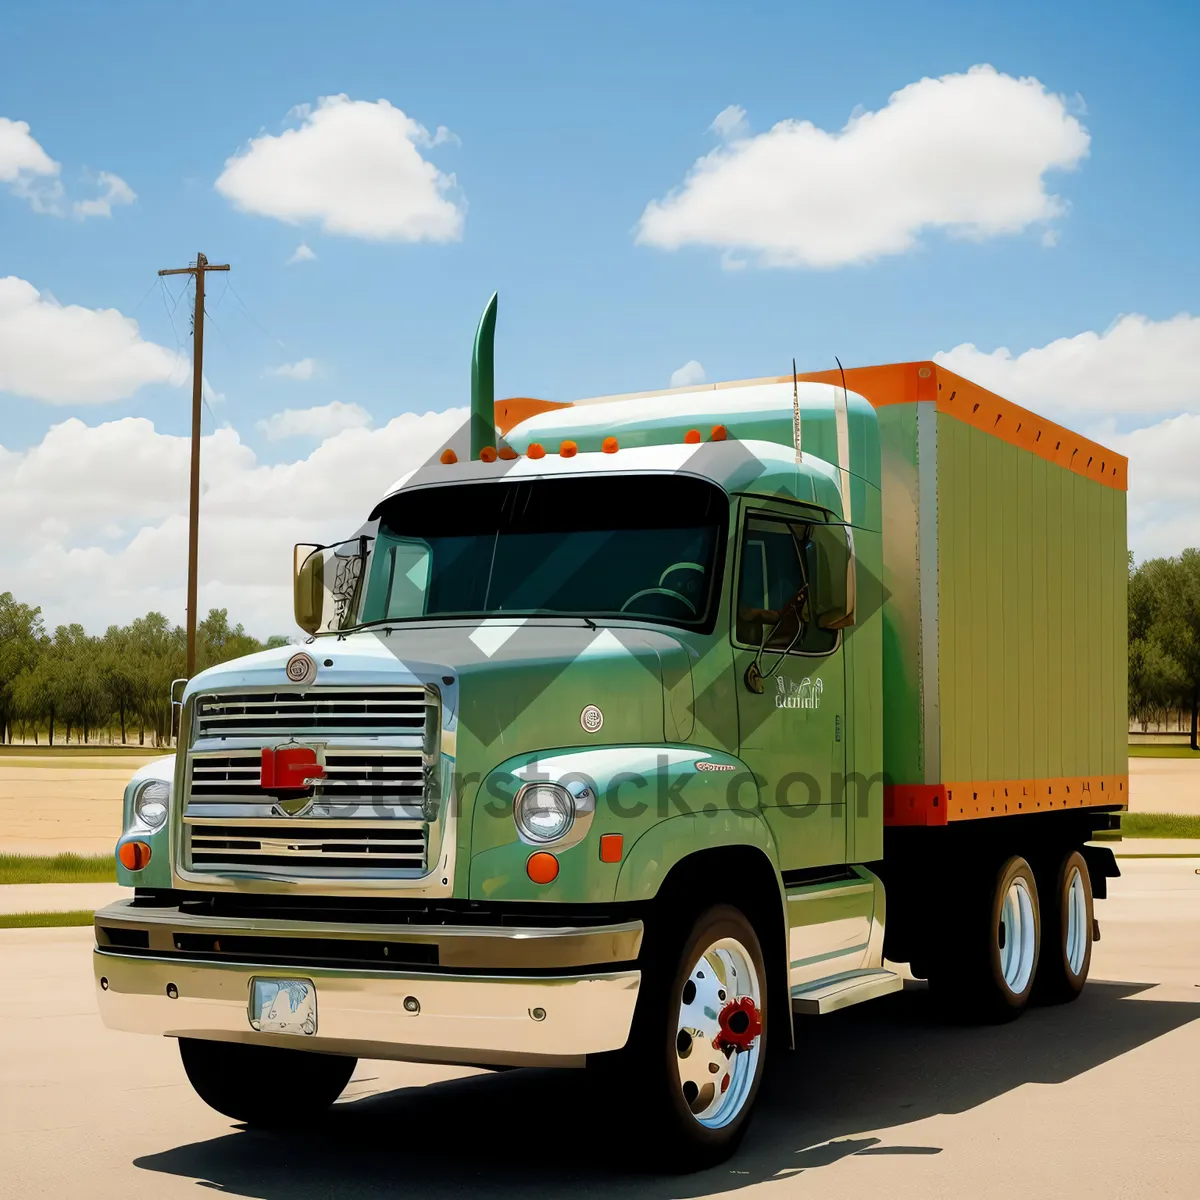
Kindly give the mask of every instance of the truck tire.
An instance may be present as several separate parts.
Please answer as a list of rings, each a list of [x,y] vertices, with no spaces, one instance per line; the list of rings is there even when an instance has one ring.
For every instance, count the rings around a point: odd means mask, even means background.
[[[1082,991],[1090,970],[1094,908],[1090,876],[1085,859],[1079,851],[1072,851],[1058,862],[1054,862],[1042,877],[1043,911],[1043,948],[1036,979],[1036,996],[1044,1003],[1062,1003],[1076,999]]]
[[[637,1136],[645,1165],[676,1171],[695,1171],[721,1162],[735,1151],[748,1125],[765,1068],[768,1033],[768,978],[758,937],[745,915],[734,906],[718,905],[707,909],[679,936],[663,939],[644,971],[641,995],[628,1045],[603,1065],[610,1094],[630,1115],[630,1132]]]
[[[226,1116],[257,1128],[292,1127],[318,1117],[338,1098],[357,1066],[356,1058],[251,1044],[180,1038],[179,1047],[184,1069],[194,1090],[207,1105]]]
[[[1016,1018],[1028,1005],[1032,996],[1041,945],[1041,921],[1035,874],[1026,859],[1015,855],[1006,860],[989,883],[976,895],[964,897],[929,968],[929,983],[946,1016],[965,1021],[1002,1021]]]

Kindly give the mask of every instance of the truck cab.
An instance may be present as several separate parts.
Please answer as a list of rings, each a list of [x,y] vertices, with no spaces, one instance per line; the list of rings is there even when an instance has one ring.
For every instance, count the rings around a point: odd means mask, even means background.
[[[538,410],[503,429],[476,458],[449,447],[390,488],[355,535],[338,545],[296,548],[296,616],[310,640],[205,670],[186,685],[174,764],[142,771],[127,788],[119,874],[134,896],[96,914],[95,974],[102,1015],[111,1027],[177,1037],[191,1083],[220,1112],[258,1124],[277,1121],[279,1089],[259,1086],[266,1071],[316,1110],[335,1100],[360,1057],[476,1065],[588,1067],[638,1119],[659,1155],[695,1168],[731,1153],[753,1109],[768,1045],[790,1045],[793,1013],[812,1017],[902,988],[902,971],[884,958],[888,889],[903,907],[894,957],[920,964],[941,993],[992,1015],[1016,1015],[1031,997],[1044,930],[1057,939],[1057,920],[1039,918],[1036,879],[1067,897],[1074,983],[1082,986],[1092,931],[1092,876],[1108,868],[1077,850],[1121,803],[1115,796],[1073,811],[1023,859],[1011,838],[990,839],[976,857],[980,882],[960,899],[979,930],[925,923],[927,856],[958,852],[959,842],[885,844],[885,813],[896,801],[884,761],[889,614],[879,422],[875,405],[844,387],[796,379],[749,382],[736,394],[710,391]]]

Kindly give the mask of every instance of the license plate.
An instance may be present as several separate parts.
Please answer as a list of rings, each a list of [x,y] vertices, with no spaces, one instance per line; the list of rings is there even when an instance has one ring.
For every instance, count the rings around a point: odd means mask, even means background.
[[[251,980],[249,1004],[249,1023],[255,1031],[310,1036],[315,1034],[317,1026],[317,1001],[315,987],[311,980],[255,978]]]

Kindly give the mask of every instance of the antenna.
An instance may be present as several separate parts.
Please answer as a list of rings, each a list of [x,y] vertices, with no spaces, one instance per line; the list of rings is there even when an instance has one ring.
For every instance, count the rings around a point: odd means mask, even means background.
[[[793,437],[796,461],[799,464],[802,460],[801,418],[798,394],[798,380],[795,357],[793,360]]]
[[[844,369],[839,359],[835,354],[835,359],[841,376],[843,392],[842,397],[837,398],[835,393],[835,418],[839,472],[841,485],[843,509],[843,518],[849,526],[851,522],[850,467],[848,416],[848,394]]]

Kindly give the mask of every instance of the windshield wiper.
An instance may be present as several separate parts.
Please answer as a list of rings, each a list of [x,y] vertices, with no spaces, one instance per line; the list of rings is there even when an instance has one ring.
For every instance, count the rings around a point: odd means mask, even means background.
[[[598,627],[588,616],[580,614],[580,618],[588,628],[594,631],[598,629]]]

